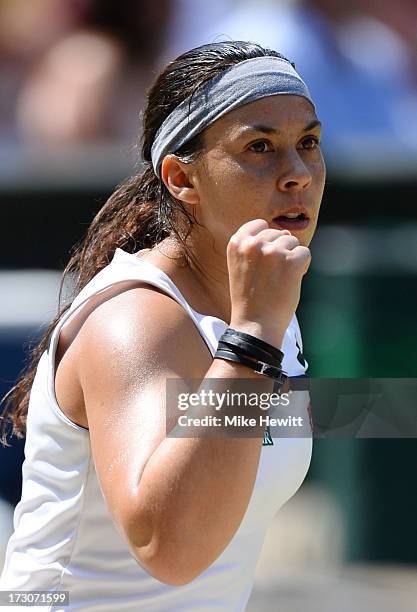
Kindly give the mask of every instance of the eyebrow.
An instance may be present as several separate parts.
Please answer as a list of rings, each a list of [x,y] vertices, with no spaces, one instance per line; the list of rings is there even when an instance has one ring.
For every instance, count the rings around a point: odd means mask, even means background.
[[[246,131],[253,131],[262,132],[268,134],[277,134],[280,132],[272,127],[260,124],[256,124],[251,126],[248,126]],[[306,132],[311,130],[317,127],[323,126],[319,120],[316,119],[311,122],[304,128],[303,128],[302,132]]]

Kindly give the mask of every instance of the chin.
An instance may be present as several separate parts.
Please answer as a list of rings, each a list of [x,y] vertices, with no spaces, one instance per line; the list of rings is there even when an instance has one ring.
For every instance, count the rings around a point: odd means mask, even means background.
[[[312,236],[297,236],[300,242],[300,245],[304,246],[309,247],[310,244],[312,240]]]
[[[315,233],[316,228],[316,224],[313,230],[309,227],[308,230],[298,232],[296,231],[292,234],[294,235],[299,239],[300,243],[300,245],[304,246],[309,247],[310,243],[311,243]]]

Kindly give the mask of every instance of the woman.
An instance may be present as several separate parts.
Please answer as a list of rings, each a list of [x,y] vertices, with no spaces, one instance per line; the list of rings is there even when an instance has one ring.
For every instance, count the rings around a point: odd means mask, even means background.
[[[295,493],[306,475],[311,455],[311,437],[272,439],[260,437],[172,437],[165,434],[165,391],[167,378],[216,380],[216,390],[227,390],[226,380],[254,379],[270,391],[283,370],[294,377],[305,373],[300,333],[294,313],[299,301],[301,282],[310,262],[309,244],[316,226],[326,173],[319,146],[320,126],[308,90],[290,62],[277,53],[247,42],[223,42],[196,48],[173,61],[152,86],[144,118],[143,173],[119,187],[92,223],[84,242],[65,270],[77,274],[77,296],[69,309],[56,318],[34,357],[37,373],[32,370],[9,395],[9,415],[16,432],[23,432],[30,387],[22,498],[15,511],[15,532],[10,541],[1,585],[3,589],[69,591],[71,604],[52,608],[90,610],[243,610],[250,594],[256,563],[267,527],[277,510]]]

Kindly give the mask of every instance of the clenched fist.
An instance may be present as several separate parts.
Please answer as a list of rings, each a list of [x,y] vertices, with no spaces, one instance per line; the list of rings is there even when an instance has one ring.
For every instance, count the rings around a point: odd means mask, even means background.
[[[281,346],[284,334],[299,303],[302,278],[308,269],[311,259],[310,249],[299,244],[299,240],[287,230],[270,229],[264,219],[256,219],[243,224],[230,239],[227,248],[227,258],[232,309],[230,327],[253,334],[276,346]]]

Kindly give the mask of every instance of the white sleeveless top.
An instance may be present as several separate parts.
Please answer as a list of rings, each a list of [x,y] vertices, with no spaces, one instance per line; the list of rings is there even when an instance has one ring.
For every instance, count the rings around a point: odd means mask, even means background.
[[[241,525],[227,547],[212,565],[190,583],[182,586],[173,586],[162,583],[151,576],[136,562],[123,538],[113,523],[98,482],[92,457],[88,430],[71,422],[59,408],[54,391],[54,371],[55,353],[61,328],[77,313],[88,306],[89,300],[100,292],[104,293],[118,282],[140,280],[158,287],[182,305],[189,315],[213,355],[220,337],[227,327],[225,322],[215,317],[200,314],[193,310],[168,276],[154,265],[118,248],[111,263],[97,274],[80,293],[55,328],[48,349],[41,357],[32,389],[28,413],[22,495],[14,514],[14,532],[8,543],[4,568],[0,582],[0,590],[31,590],[70,591],[70,606],[55,605],[30,608],[39,612],[77,610],[92,612],[138,612],[181,612],[186,610],[204,612],[231,612],[244,610],[252,588],[256,564],[267,528],[277,510],[297,491],[305,477],[310,463],[312,447],[312,437],[273,438],[273,444],[262,446],[258,471],[251,499]],[[304,375],[307,365],[301,356],[302,344],[298,323],[295,315],[284,337],[283,350],[284,354],[283,369],[291,376]],[[307,400],[301,409],[308,420]],[[27,607],[12,606],[10,610],[27,610]]]

